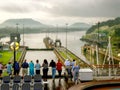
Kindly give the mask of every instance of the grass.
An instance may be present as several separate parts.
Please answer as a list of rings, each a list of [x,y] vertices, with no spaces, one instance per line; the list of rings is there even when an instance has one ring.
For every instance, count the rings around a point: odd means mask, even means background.
[[[12,59],[14,54],[13,51],[9,50],[11,51],[0,51],[0,62],[4,65],[5,65]],[[21,55],[21,51],[17,51],[16,54],[16,60],[18,60]]]
[[[69,52],[68,51],[66,56],[66,52],[64,52],[60,51],[59,53],[60,53],[62,57],[66,59],[68,57],[70,57],[72,60],[76,58],[72,53]]]
[[[0,62],[4,65],[6,65],[12,57],[13,56],[13,52],[11,51],[0,51]]]
[[[10,75],[6,72],[8,71],[4,71],[2,74],[2,77],[7,76],[8,76]]]
[[[77,58],[74,54],[68,51],[67,54],[67,55],[65,54],[67,53],[63,51],[59,51],[59,53],[62,57],[66,59],[66,56],[69,57],[68,59],[72,61],[74,59],[75,59],[77,64],[81,66],[79,67],[86,68],[84,67],[89,67],[87,64],[83,62],[78,59]]]

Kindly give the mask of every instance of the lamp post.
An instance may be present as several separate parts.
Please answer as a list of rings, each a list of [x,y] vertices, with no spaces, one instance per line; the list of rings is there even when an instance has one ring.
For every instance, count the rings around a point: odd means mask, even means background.
[[[67,57],[67,35],[68,23],[66,23],[66,59]]]
[[[98,39],[96,47],[96,57],[97,65],[99,65],[99,26],[100,22],[98,22]],[[99,75],[99,69],[98,67],[97,72]]]
[[[18,25],[20,24],[16,23],[17,33],[18,31]]]
[[[58,24],[56,26],[57,30],[56,37],[56,41],[58,38]]]
[[[25,42],[24,41],[24,23],[23,26],[23,47]]]
[[[98,47],[99,45],[99,28],[100,22],[98,22]]]
[[[14,73],[15,71],[15,65],[16,57],[16,53],[15,46],[16,48],[15,43],[16,42],[12,42],[14,43],[13,47],[14,57],[14,65],[13,63],[14,69]]]
[[[14,60],[13,67],[14,65],[14,73],[15,71],[15,67],[16,55],[16,50],[20,49],[19,48],[19,43],[15,41],[10,44],[10,48],[13,50]]]

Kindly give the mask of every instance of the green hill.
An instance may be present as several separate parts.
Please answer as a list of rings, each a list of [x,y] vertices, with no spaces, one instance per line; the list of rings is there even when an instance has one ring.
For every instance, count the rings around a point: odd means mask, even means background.
[[[108,38],[110,35],[111,39],[112,49],[114,53],[114,54],[118,54],[120,51],[120,17],[116,18],[115,19],[102,22],[99,23],[99,27],[98,29],[98,24],[94,25],[90,28],[88,30],[86,33],[86,35],[82,37],[82,40],[88,41],[94,43],[95,43],[95,42],[101,46],[106,48],[108,44]]]
[[[118,17],[116,18],[112,20],[112,19],[104,22],[100,22],[99,27],[107,26],[110,27],[117,25],[119,25],[120,23],[120,17]],[[90,28],[88,29],[86,33],[88,34],[95,31],[98,27],[98,24],[97,24],[95,25],[94,25]]]

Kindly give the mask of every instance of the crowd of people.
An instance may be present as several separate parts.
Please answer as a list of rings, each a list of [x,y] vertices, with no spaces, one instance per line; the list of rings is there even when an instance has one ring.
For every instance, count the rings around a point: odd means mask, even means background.
[[[40,63],[38,59],[37,58],[35,65],[33,61],[30,61],[28,64],[27,60],[24,60],[24,61],[20,67],[19,64],[16,60],[12,66],[11,62],[9,62],[6,66],[7,73],[10,75],[12,75],[12,69],[14,68],[13,72],[14,71],[13,75],[14,74],[15,75],[19,75],[20,69],[21,67],[22,69],[22,77],[26,76],[24,75],[29,75],[34,76],[36,74],[41,74],[41,69],[42,67],[43,79],[45,81],[47,81],[48,75],[49,67],[51,67],[52,77],[53,81],[55,80],[56,72],[57,70],[58,72],[58,76],[60,81],[62,76],[61,74],[62,72],[62,66],[64,66],[66,70],[68,77],[69,75],[72,81],[72,77],[74,80],[74,82],[78,81],[79,73],[80,66],[78,65],[77,64],[75,60],[74,59],[71,63],[70,60],[66,59],[64,63],[62,63],[59,59],[56,63],[54,60],[50,60],[52,61],[48,64],[48,63],[47,59],[44,59],[43,63]],[[0,77],[2,73],[3,66],[0,62]]]

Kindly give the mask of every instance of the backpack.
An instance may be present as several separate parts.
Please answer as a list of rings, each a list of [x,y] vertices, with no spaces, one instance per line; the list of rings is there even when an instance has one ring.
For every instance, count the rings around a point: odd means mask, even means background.
[[[19,63],[16,62],[15,65],[15,70],[19,70]]]

